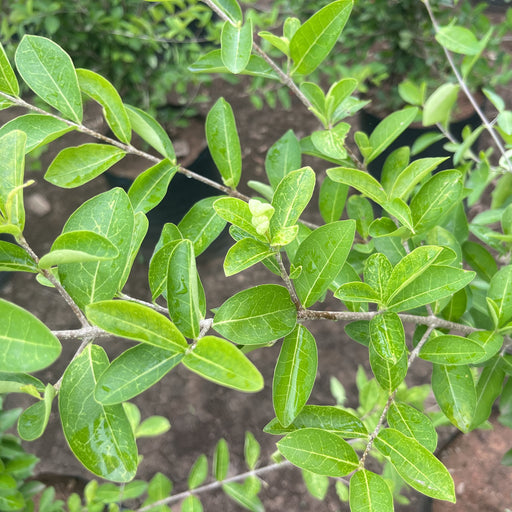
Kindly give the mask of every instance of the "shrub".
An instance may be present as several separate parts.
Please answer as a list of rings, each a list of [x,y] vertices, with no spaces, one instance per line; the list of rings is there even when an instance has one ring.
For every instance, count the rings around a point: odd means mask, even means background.
[[[301,139],[289,130],[269,150],[266,162],[267,183],[251,183],[258,195],[249,198],[237,190],[242,177],[240,144],[233,109],[222,97],[212,106],[206,121],[206,140],[223,182],[218,184],[177,165],[171,140],[151,114],[122,102],[117,90],[102,76],[88,69],[76,69],[64,49],[48,39],[28,34],[19,43],[14,60],[19,77],[50,108],[43,110],[20,98],[18,79],[3,49],[0,53],[0,95],[3,107],[24,106],[31,113],[17,116],[0,129],[0,232],[13,235],[17,243],[0,242],[0,270],[32,272],[40,283],[53,287],[82,324],[77,330],[56,332],[18,305],[0,299],[1,391],[29,393],[38,400],[20,415],[17,429],[23,440],[37,439],[45,430],[53,400],[57,397],[62,427],[70,448],[88,471],[114,482],[127,483],[135,477],[139,460],[129,399],[143,392],[178,365],[220,385],[249,393],[261,391],[265,380],[246,353],[281,343],[273,379],[274,418],[263,430],[279,437],[277,463],[259,468],[259,447],[251,435],[246,436],[247,473],[227,478],[228,446],[220,440],[215,450],[213,477],[229,496],[249,510],[262,510],[259,475],[290,463],[302,469],[311,492],[322,498],[330,476],[336,479],[340,496],[347,496],[352,511],[368,510],[389,511],[404,484],[434,498],[455,502],[454,484],[448,471],[433,453],[437,444],[436,425],[449,422],[465,433],[486,425],[496,398],[501,395],[502,422],[510,424],[512,356],[509,352],[512,314],[510,170],[511,114],[495,91],[486,93],[498,111],[495,127],[482,114],[482,128],[450,143],[457,168],[435,173],[443,158],[410,159],[410,148],[400,148],[387,158],[380,183],[365,170],[421,112],[416,106],[389,114],[371,134],[353,134],[360,156],[344,141],[352,128],[344,119],[361,105],[352,95],[358,83],[343,77],[325,92],[318,84],[304,80],[326,60],[350,16],[352,1],[338,0],[320,9],[302,24],[296,18],[285,19],[282,36],[264,35],[284,56],[282,68],[253,42],[252,25],[235,1],[206,1],[222,20],[221,48],[203,55],[192,67],[195,72],[242,73],[279,81],[289,87],[324,127]],[[130,153],[146,159],[149,166],[125,192],[117,187],[87,200],[72,214],[46,254],[35,254],[25,236],[24,189],[32,184],[23,180],[24,155],[74,129],[89,134],[100,141],[63,149],[49,166],[44,178],[55,186],[72,189],[93,179]],[[357,409],[307,404],[317,374],[317,343],[305,322],[336,320],[343,324],[348,337],[367,347],[372,378],[359,371],[360,404]],[[211,185],[220,194],[197,202],[178,225],[166,224],[154,249],[148,273],[152,304],[122,293],[148,226],[146,214],[160,202],[177,171]],[[234,242],[223,262],[228,277],[261,263],[281,279],[240,291],[220,304],[207,304],[195,260],[228,225]],[[200,457],[191,470],[188,493],[171,497],[168,480],[151,495],[145,511],[185,498],[181,510],[202,510],[197,494],[207,478],[207,457]],[[455,88],[459,87],[472,98],[462,78],[457,86],[441,87],[421,105],[424,124],[438,124],[446,134]],[[423,410],[424,392],[407,386],[404,379],[419,357],[432,365],[431,389],[439,407],[435,412]],[[61,354],[61,341],[70,338],[83,340],[59,381],[47,384],[29,374],[51,365]],[[451,52],[478,54],[480,42],[458,25],[449,25],[439,40],[452,64]],[[100,103],[115,138],[108,138],[82,125],[82,94]],[[111,334],[138,342],[112,361],[96,341]],[[490,150],[474,155],[469,148],[482,129],[490,132],[501,159],[490,162]],[[494,192],[491,207],[469,220],[464,204],[477,204],[489,185]],[[311,224],[304,215],[318,183],[322,225]],[[334,165],[324,175],[302,165],[302,154],[314,155]],[[132,131],[144,139],[160,156],[135,148],[131,143]],[[337,308],[317,308],[327,294],[335,296]],[[369,456],[381,463],[382,471],[368,470]],[[383,212],[374,220],[373,203]]]

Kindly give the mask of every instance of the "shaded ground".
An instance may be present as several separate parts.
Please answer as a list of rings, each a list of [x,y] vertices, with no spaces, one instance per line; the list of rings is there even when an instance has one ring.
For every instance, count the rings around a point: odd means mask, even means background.
[[[134,401],[141,409],[143,418],[154,413],[168,417],[173,425],[171,431],[155,440],[140,440],[139,447],[144,456],[138,477],[148,479],[158,470],[173,479],[177,493],[185,489],[188,471],[200,453],[207,453],[210,463],[215,445],[221,437],[227,440],[232,451],[230,475],[244,471],[243,446],[245,430],[250,430],[262,444],[261,465],[269,463],[276,439],[261,432],[262,428],[272,417],[271,380],[279,346],[251,353],[250,357],[265,377],[266,389],[255,395],[246,395],[214,385],[179,367]],[[455,508],[435,508],[436,512],[452,511],[501,511],[512,504],[511,489],[502,483],[512,481],[512,469],[503,468],[489,478],[489,471],[494,471],[504,451],[512,445],[511,430],[499,430],[491,440],[481,433],[459,439],[447,452],[447,464],[456,479],[459,501]],[[224,84],[212,90],[224,94],[235,110],[243,150],[245,179],[263,179],[265,154],[269,146],[291,127],[300,136],[318,127],[313,118],[300,104],[290,110],[254,111],[247,98]],[[43,181],[41,173],[31,173],[38,184],[27,191],[28,220],[26,238],[38,255],[45,253],[61,230],[65,220],[83,200],[108,188],[102,177],[74,191],[59,190]],[[329,378],[335,375],[346,387],[349,405],[356,405],[355,373],[359,364],[367,364],[366,349],[346,338],[340,324],[321,321],[308,325],[315,336],[319,349],[319,374],[309,403],[334,404],[329,389]],[[345,511],[349,508],[339,501],[332,485],[323,504],[308,495],[298,470],[286,468],[265,476],[261,498],[268,512],[295,511]],[[53,329],[78,328],[78,322],[53,290],[36,285],[31,275],[17,274],[0,293],[1,297],[27,308]],[[226,280],[222,270],[223,252],[228,246],[225,238],[218,248],[200,259],[198,268],[206,291],[208,308],[216,307],[239,290],[274,279],[262,265]],[[38,467],[39,472],[91,476],[71,454],[63,438],[55,408],[49,427],[41,439],[27,446],[42,459]],[[126,292],[139,298],[150,299],[147,277],[147,257],[141,256],[135,263]],[[70,341],[65,343],[63,354],[58,363],[38,375],[44,381],[56,382],[79,343]],[[205,510],[230,512],[242,510],[220,492],[212,492],[202,497]],[[430,376],[428,365],[416,364],[408,378],[411,384],[427,382]],[[114,357],[127,347],[127,342],[113,339],[102,342],[110,356]],[[425,501],[413,496],[413,502],[401,510],[426,511]],[[77,145],[89,140],[77,133],[65,139]],[[58,149],[58,143],[52,153],[43,155],[43,170]],[[123,164],[138,169],[141,163],[129,160]],[[329,299],[323,307],[337,308],[336,302]],[[311,212],[308,220],[318,221],[317,213]],[[201,143],[195,138],[191,150]]]

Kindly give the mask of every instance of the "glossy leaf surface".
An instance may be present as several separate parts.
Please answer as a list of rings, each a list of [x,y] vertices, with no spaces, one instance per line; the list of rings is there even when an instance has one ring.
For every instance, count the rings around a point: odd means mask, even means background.
[[[224,23],[221,36],[221,57],[224,64],[228,70],[235,74],[239,73],[244,70],[248,64],[251,55],[253,38],[252,31],[252,21],[249,19],[244,25],[240,26],[233,25],[229,21]]]
[[[2,44],[0,44],[0,91],[16,97],[19,95],[19,85],[17,80],[13,69],[7,57],[6,53]]]
[[[265,166],[267,176],[272,187],[276,189],[282,178],[290,172],[301,168],[301,153],[300,144],[296,136],[292,130],[289,130],[271,146],[266,155]]]
[[[382,477],[365,469],[361,469],[354,474],[350,479],[349,498],[351,512],[391,512],[394,510],[393,501],[393,497],[389,486]]]

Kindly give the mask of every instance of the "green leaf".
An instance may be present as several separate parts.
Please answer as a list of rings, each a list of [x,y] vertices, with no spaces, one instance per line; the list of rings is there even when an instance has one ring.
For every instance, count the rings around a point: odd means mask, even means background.
[[[0,42],[0,91],[15,97],[19,97],[19,85],[14,72],[10,63],[8,59],[5,51],[2,44]]]
[[[39,399],[41,398],[41,394],[46,388],[40,380],[28,374],[20,373],[0,372],[0,394],[15,393],[26,393]],[[4,424],[0,419],[0,431],[4,431]],[[21,409],[17,411],[20,413]],[[5,427],[8,428],[12,425]]]
[[[226,276],[231,276],[269,257],[273,256],[274,252],[270,249],[268,245],[251,238],[244,238],[231,247],[227,253],[224,262],[224,271]]]
[[[260,456],[261,449],[260,445],[252,433],[247,431],[245,434],[244,452],[245,460],[249,470],[254,470]]]
[[[351,512],[394,512],[393,497],[389,486],[381,476],[367,470],[362,469],[353,474],[350,479],[349,498],[350,508]]]
[[[453,366],[434,364],[432,374],[432,389],[438,404],[443,412],[452,423],[463,432],[468,432],[471,426],[476,406],[476,395],[475,386],[471,372],[467,365]]]
[[[181,512],[203,512],[203,507],[200,500],[197,496],[193,495],[189,495],[182,501],[181,506]]]
[[[463,288],[473,280],[475,273],[448,266],[436,265],[432,265],[425,269],[421,275],[394,295],[393,299],[388,302],[388,310],[400,312],[415,308],[435,301],[451,295],[457,291]]]
[[[506,324],[512,316],[512,265],[507,265],[494,274],[491,280],[487,296],[494,301],[497,306],[497,315],[500,327]]]
[[[387,420],[390,427],[401,432],[408,437],[415,439],[423,446],[433,453],[436,448],[437,444],[437,433],[431,419],[426,415],[410,405],[400,402],[393,401],[387,413]]]
[[[498,270],[497,264],[493,257],[487,249],[481,245],[475,242],[467,240],[462,245],[462,249],[464,258],[471,268],[477,272],[478,277],[488,282],[489,282],[493,276]]]
[[[450,24],[450,25],[439,27],[435,36],[437,41],[444,47],[450,51],[465,55],[476,55],[482,51],[479,43],[472,31],[465,27]]]
[[[105,300],[88,305],[85,310],[89,321],[106,331],[121,337],[146,343],[168,351],[172,354],[177,354],[185,352],[188,346],[183,336],[172,322],[163,315],[148,307],[131,301],[115,300]]]
[[[302,266],[303,270],[299,277],[294,280],[297,294],[305,308],[315,303],[325,292],[344,264],[351,249],[355,233],[355,222],[351,220],[346,220],[329,223],[316,229],[302,242],[297,251],[293,262],[296,267]]]
[[[259,37],[269,42],[273,46],[283,53],[285,55],[289,57],[289,42],[286,38],[277,36],[271,32],[265,31],[261,31],[257,33]]]
[[[244,201],[240,199],[232,197],[223,197],[216,199],[213,205],[214,209],[218,216],[235,226],[241,229],[251,236],[261,241],[266,242],[265,237],[257,232],[252,222],[253,215],[250,210],[249,205]]]
[[[84,184],[98,176],[111,167],[125,156],[126,152],[113,146],[101,144],[90,143],[79,146],[67,148],[61,151],[50,164],[44,178],[49,182],[63,188],[75,188]]]
[[[153,301],[161,295],[167,296],[167,276],[169,264],[169,260],[178,242],[182,240],[181,235],[179,239],[171,241],[162,246],[156,251],[151,259],[149,267],[148,278]]]
[[[302,472],[303,479],[310,494],[317,499],[321,501],[325,499],[329,485],[329,478],[324,475],[319,475],[312,472],[303,469]]]
[[[134,219],[131,204],[125,192],[121,188],[116,188],[94,197],[84,203],[70,216],[63,229],[63,233],[81,230],[92,231],[108,239],[119,251],[119,256],[111,260],[91,262],[63,264],[59,266],[59,276],[61,283],[78,305],[82,307],[93,302],[112,299],[119,289],[123,281],[126,267],[129,263],[130,249],[134,226]]]
[[[411,201],[410,206],[412,213],[414,228],[417,233],[427,230],[437,225],[452,209],[462,198],[464,188],[462,180],[462,175],[457,171],[443,171],[434,175],[431,179],[424,184]]]
[[[15,118],[3,125],[0,129],[0,137],[13,130],[19,130],[25,132],[27,137],[25,152],[29,153],[33,150],[45,145],[66,133],[71,131],[75,128],[61,120],[44,114],[27,114]]]
[[[188,489],[194,489],[198,487],[203,484],[206,479],[208,475],[208,462],[205,454],[201,454],[196,460],[189,472],[188,481]]]
[[[350,283],[346,283],[340,286],[334,293],[335,297],[345,302],[373,302],[378,303],[381,299],[378,293],[370,286],[366,283],[358,282],[352,282]]]
[[[243,19],[242,11],[237,1],[238,0],[212,0],[212,3],[220,9],[225,15],[229,17],[232,22],[237,23],[242,23]]]
[[[430,337],[420,350],[419,357],[428,361],[435,363],[447,365],[455,365],[468,364],[480,362],[486,353],[479,343],[468,338],[452,335],[442,335],[440,336]]]
[[[23,231],[25,223],[25,212],[23,202],[23,187],[25,160],[26,134],[18,129],[7,134],[0,138],[0,154],[3,156],[0,164],[0,175],[2,179],[0,190],[0,229],[3,222],[15,226],[13,234],[17,234]]]
[[[274,372],[272,393],[275,412],[280,424],[286,427],[290,425],[304,407],[311,393],[316,377],[318,362],[317,346],[314,337],[303,325],[297,325],[293,331],[284,338],[279,357]]]
[[[252,22],[250,18],[243,26],[234,25],[227,20],[223,25],[221,37],[221,57],[224,64],[229,71],[235,74],[239,73],[245,69],[249,62],[251,54],[253,41],[252,26]]]
[[[50,252],[41,257],[39,264],[39,268],[46,269],[65,263],[70,263],[86,261],[101,261],[110,260],[118,257],[119,253],[118,249],[106,238],[99,234],[92,231],[81,230],[64,233],[59,235],[53,244]]]
[[[289,130],[270,147],[266,155],[265,164],[266,173],[273,189],[275,190],[282,179],[292,171],[299,169],[301,166],[301,154],[300,143],[292,130]]]
[[[174,166],[167,158],[158,163],[138,175],[128,190],[128,195],[135,213],[140,212],[147,213],[161,202],[167,191],[170,182],[178,170],[178,166]]]
[[[358,457],[353,448],[336,434],[316,428],[307,428],[291,432],[277,443],[278,450],[293,464],[299,467],[313,472],[317,474],[335,477],[341,477],[347,475],[356,469],[358,465]]]
[[[365,262],[364,271],[364,281],[374,290],[380,298],[380,300],[384,300],[388,292],[390,278],[392,274],[392,266],[388,258],[383,253],[372,254]]]
[[[215,449],[212,463],[214,476],[217,481],[221,481],[225,479],[227,475],[229,467],[229,449],[227,443],[224,439],[220,439],[217,444]]]
[[[332,84],[326,96],[327,115],[328,119],[331,119],[343,102],[348,99],[357,86],[357,80],[353,78],[344,78]]]
[[[347,158],[347,152],[345,148],[345,136],[350,127],[347,123],[340,123],[334,128],[326,130],[316,131],[311,134],[311,140],[318,151],[324,155],[335,160],[342,160]]]
[[[459,85],[452,83],[445,83],[437,88],[427,99],[424,105],[422,122],[424,126],[430,126],[439,123],[446,124],[449,119],[451,110],[456,102],[459,90]]]
[[[387,195],[382,186],[378,181],[367,173],[356,169],[343,167],[335,167],[327,170],[327,174],[333,181],[353,187],[364,195],[381,205],[385,204],[387,200]]]
[[[172,483],[166,476],[161,473],[157,472],[149,482],[147,490],[148,498],[144,504],[145,505],[167,498],[171,494],[172,490]],[[166,510],[162,509],[155,509],[155,512],[167,512]]]
[[[15,60],[18,71],[25,82],[36,95],[63,114],[67,118],[80,125],[83,117],[81,96],[76,73],[71,59],[67,53],[55,43],[46,38],[32,35],[24,35],[16,51]]]
[[[319,199],[319,209],[323,219],[327,223],[337,221],[340,219],[344,209],[346,200],[348,193],[348,186],[344,184],[336,182],[327,176],[323,181],[320,188]]]
[[[0,271],[15,271],[38,272],[37,266],[34,261],[25,250],[15,244],[3,241],[0,240]]]
[[[214,318],[213,328],[222,335],[234,342],[245,345],[269,343],[289,334],[295,326],[297,315],[296,308],[291,299],[287,289],[278,285],[266,284],[244,290],[231,297],[220,306]]]
[[[413,121],[418,113],[418,109],[414,107],[394,112],[381,121],[373,131],[369,138],[369,144],[371,148],[371,152],[365,158],[365,162],[368,164],[380,155],[400,134],[404,132]]]
[[[274,193],[272,204],[274,208],[274,213],[270,221],[270,231],[272,238],[280,229],[295,225],[301,214],[309,202],[312,196],[315,184],[315,173],[309,166],[289,173],[281,180]]]
[[[130,241],[130,246],[128,252],[128,260],[125,265],[123,273],[120,280],[119,289],[123,289],[129,277],[136,257],[137,257],[143,241],[148,231],[149,223],[147,216],[143,212],[139,211],[134,214],[134,223],[132,235]]]
[[[219,198],[219,196],[211,196],[196,202],[179,223],[178,228],[184,238],[192,241],[194,249],[194,253],[196,257],[206,250],[211,243],[217,238],[224,228],[226,224],[224,220],[215,212],[213,205]]]
[[[264,428],[264,432],[276,435],[280,435],[297,430],[308,428],[317,428],[334,433],[345,438],[365,438],[368,434],[366,427],[361,420],[349,412],[338,407],[330,406],[325,406],[305,405],[302,410],[290,425],[284,426],[280,424],[277,418],[269,422]]]
[[[108,366],[108,359],[103,349],[91,343],[79,356],[72,361],[64,373],[59,394],[59,409],[64,433],[71,450],[87,469],[98,476],[117,482],[128,482],[136,475],[138,456],[133,432],[122,405],[104,406],[95,401],[93,394],[98,378]]]
[[[187,352],[182,363],[190,370],[206,379],[223,386],[246,392],[257,392],[263,388],[263,377],[253,364],[237,347],[225,340],[214,336],[206,336],[197,341],[191,351]]]
[[[229,187],[235,189],[240,180],[242,166],[240,142],[237,131],[235,120],[231,106],[221,96],[207,114],[205,127],[207,142],[213,159],[222,177],[224,184]]]
[[[386,312],[377,315],[372,318],[370,322],[370,343],[369,348],[370,364],[376,379],[383,389],[389,392],[395,390],[405,377],[408,368],[407,359],[407,351],[405,343],[405,335],[402,323],[400,319],[396,313]]]
[[[200,329],[200,321],[203,315],[200,307],[198,278],[193,247],[191,240],[181,240],[176,246],[169,259],[169,264],[167,275],[167,297],[169,313],[171,318],[182,333],[189,338],[195,338],[199,335]]]
[[[110,82],[100,75],[90,70],[84,69],[77,69],[76,71],[81,91],[96,101],[103,107],[104,115],[108,125],[117,138],[124,143],[129,144],[131,139],[131,126],[129,118],[118,92]]]
[[[2,346],[0,353],[0,371],[11,372],[34,372],[47,367],[57,359],[61,351],[61,345],[59,341],[48,328],[38,319],[30,313],[20,307],[0,298],[0,342]]]
[[[249,476],[242,484],[235,482],[226,483],[222,487],[223,491],[237,503],[244,508],[253,512],[264,512],[264,508],[257,495],[261,487],[261,482],[256,476]]]
[[[308,74],[315,70],[327,56],[333,48],[341,33],[349,17],[352,7],[352,0],[340,0],[328,4],[317,12],[301,26],[298,28],[290,42],[290,55],[294,63],[292,73]]]
[[[385,429],[380,431],[374,442],[375,447],[392,463],[394,467],[407,484],[425,495],[438,499],[455,502],[455,495],[454,484],[449,472],[438,459],[417,441],[394,429]]]
[[[160,124],[151,116],[144,111],[135,107],[129,105],[125,105],[129,120],[133,130],[136,133],[152,147],[171,162],[174,166],[176,163],[176,157],[173,145],[167,134]]]
[[[485,354],[478,362],[482,362],[486,361],[496,355],[503,346],[503,336],[492,331],[477,331],[469,334],[468,338],[478,343],[483,350],[484,350]]]
[[[130,400],[152,386],[177,365],[183,359],[184,351],[171,351],[148,344],[142,343],[125,351],[111,363],[109,367],[99,377],[95,390],[94,396],[96,400],[104,405],[111,405]]]
[[[53,400],[57,393],[55,388],[50,384],[48,384],[45,390],[44,399],[28,407],[20,416],[18,422],[18,433],[21,438],[26,441],[32,441],[39,438],[45,431],[50,415]]]

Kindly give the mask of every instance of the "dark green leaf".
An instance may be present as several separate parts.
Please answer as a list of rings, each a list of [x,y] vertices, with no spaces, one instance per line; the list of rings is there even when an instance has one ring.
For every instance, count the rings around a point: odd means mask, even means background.
[[[0,240],[0,271],[16,271],[37,272],[38,270],[35,263],[25,250],[15,244],[3,241]]]
[[[32,441],[39,438],[44,433],[50,416],[53,399],[56,395],[56,390],[52,385],[48,384],[45,390],[44,399],[27,408],[21,415],[18,422],[18,433],[23,440],[28,441]]]
[[[319,196],[319,206],[320,212],[325,222],[328,223],[336,221],[340,219],[343,211],[348,193],[348,186],[344,184],[335,182],[327,176],[321,184]]]

